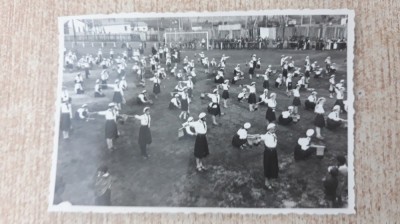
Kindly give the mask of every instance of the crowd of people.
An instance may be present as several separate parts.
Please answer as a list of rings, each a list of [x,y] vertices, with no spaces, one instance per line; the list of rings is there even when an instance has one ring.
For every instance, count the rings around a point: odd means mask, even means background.
[[[182,122],[179,137],[194,138],[194,147],[195,167],[198,172],[209,170],[203,159],[210,155],[209,144],[207,137],[208,129],[219,128],[221,122],[218,118],[230,109],[230,100],[236,100],[241,104],[248,105],[249,112],[246,116],[251,120],[251,113],[265,106],[265,130],[258,130],[259,134],[248,134],[252,127],[251,122],[247,122],[236,132],[232,133],[232,145],[242,150],[259,145],[264,145],[263,165],[265,181],[265,189],[272,190],[279,175],[278,151],[281,136],[277,136],[276,131],[280,126],[289,126],[299,121],[302,113],[315,113],[315,120],[303,121],[309,123],[309,127],[304,136],[294,143],[293,154],[295,162],[306,160],[316,155],[324,140],[324,128],[333,130],[347,127],[345,119],[340,118],[341,114],[346,113],[347,109],[345,98],[345,80],[335,81],[336,66],[328,56],[321,67],[308,57],[304,58],[304,63],[296,66],[292,56],[284,55],[273,65],[268,65],[266,71],[262,71],[261,60],[255,53],[249,57],[246,64],[247,72],[239,63],[232,72],[225,69],[230,57],[222,54],[220,58],[209,59],[205,52],[201,52],[192,59],[186,56],[181,60],[181,53],[178,48],[160,44],[154,44],[151,49],[151,54],[146,56],[142,44],[136,50],[128,45],[120,54],[113,49],[105,56],[103,49],[99,49],[97,55],[85,55],[78,59],[77,55],[70,51],[65,53],[65,69],[71,70],[77,67],[84,71],[86,79],[91,76],[91,70],[97,66],[102,69],[100,76],[96,78],[93,97],[105,97],[103,89],[113,88],[113,96],[108,105],[108,109],[103,111],[90,111],[86,103],[73,113],[71,105],[72,99],[67,88],[63,87],[61,95],[61,110],[60,129],[64,140],[70,139],[71,121],[74,113],[77,120],[89,120],[94,115],[105,117],[105,141],[110,152],[116,149],[115,142],[120,134],[118,129],[119,125],[131,118],[140,121],[138,145],[144,161],[150,158],[146,148],[152,143],[151,122],[152,105],[157,103],[157,97],[161,92],[161,82],[176,82],[175,88],[168,92],[172,96],[168,109],[177,110],[178,122]],[[347,178],[346,158],[342,156],[338,159],[340,165],[329,167],[329,176],[323,180],[326,196],[331,206],[341,198],[346,186],[344,182]],[[154,101],[150,99],[148,91],[144,89],[136,96],[136,103],[143,106],[142,114],[124,114],[120,111],[127,106],[124,92],[130,84],[125,80],[127,75],[137,76],[136,86],[145,87],[149,82],[153,86],[152,93]],[[111,203],[109,197],[111,184],[108,180],[108,168],[102,167],[99,171],[99,180],[105,175],[106,181],[96,181],[99,186],[98,201],[107,204]],[[322,90],[337,100],[334,105],[326,105],[326,98],[317,96],[320,94],[309,86],[314,82],[325,82],[324,75],[329,77],[329,89]],[[212,91],[195,96],[193,92],[199,75],[213,78]],[[275,92],[283,88],[288,97],[293,97],[292,103],[280,114],[276,114],[276,108],[281,105]],[[196,116],[191,114],[190,109],[194,97],[211,100],[205,109]],[[76,73],[74,90],[75,94],[84,94],[87,87],[81,73]],[[108,70],[112,68],[116,70],[117,74],[112,84],[110,84],[111,75]],[[241,89],[237,97],[232,97],[231,88]],[[258,80],[262,80],[263,90],[256,90]],[[303,103],[300,95],[310,93]],[[127,68],[132,62],[133,66],[131,75]],[[207,122],[207,116],[211,116],[211,127]],[[300,109],[304,103],[305,110]],[[167,80],[167,76],[174,78]]]

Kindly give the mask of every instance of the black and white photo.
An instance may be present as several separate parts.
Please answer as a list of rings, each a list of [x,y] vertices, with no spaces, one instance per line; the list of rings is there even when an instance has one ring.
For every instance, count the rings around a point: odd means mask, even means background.
[[[354,12],[349,10],[272,10],[267,11],[124,14],[72,16],[59,18],[60,39],[59,76],[55,146],[51,188],[50,211],[99,212],[204,212],[272,214],[285,213],[334,214],[355,212],[353,155],[354,139],[353,76]]]

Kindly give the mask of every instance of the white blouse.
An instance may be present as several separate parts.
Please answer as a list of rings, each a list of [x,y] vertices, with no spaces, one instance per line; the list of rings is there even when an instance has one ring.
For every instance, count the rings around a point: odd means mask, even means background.
[[[217,94],[209,94],[208,96],[211,100],[213,103],[217,103],[217,105],[220,101],[220,96]]]
[[[340,120],[339,115],[337,112],[333,111],[334,112],[329,113],[328,118],[334,120],[335,121],[339,121]]]
[[[271,109],[276,109],[274,108],[278,105],[277,104],[276,100],[270,99],[267,100],[268,107],[273,108]]]
[[[268,133],[265,134],[260,136],[261,140],[264,141],[265,146],[268,148],[276,148],[277,144],[277,139],[275,134],[273,133],[266,132]]]
[[[146,126],[150,127],[151,122],[151,118],[150,115],[144,114],[142,115],[135,115],[134,117],[139,120],[140,120],[141,124],[141,126]]]
[[[195,129],[196,134],[206,134],[207,132],[207,125],[205,121],[199,120],[198,121],[190,122],[189,125]]]
[[[247,131],[247,130],[243,128],[241,128],[237,131],[237,135],[239,135],[239,139],[247,139],[247,134],[248,136]]]
[[[248,88],[250,93],[256,93],[256,87],[255,86],[247,85],[247,89]]]
[[[315,111],[314,112],[318,114],[324,114],[325,112],[325,111],[322,104],[317,104],[315,108]]]
[[[222,83],[224,84],[221,84],[223,90],[228,90],[230,86],[228,84]]]

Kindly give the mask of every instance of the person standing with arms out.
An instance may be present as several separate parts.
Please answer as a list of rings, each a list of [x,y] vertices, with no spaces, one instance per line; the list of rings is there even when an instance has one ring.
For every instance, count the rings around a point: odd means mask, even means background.
[[[138,142],[140,146],[141,152],[142,157],[147,160],[149,156],[147,152],[147,145],[151,144],[152,142],[152,136],[150,130],[151,120],[150,111],[150,107],[145,107],[143,110],[144,115],[134,115],[134,119],[140,120],[141,124],[139,132],[139,137]]]
[[[212,101],[209,105],[208,110],[211,115],[212,115],[213,125],[218,125],[218,123],[216,121],[216,117],[217,115],[221,116],[221,112],[219,102],[220,104],[220,97],[218,89],[214,89],[212,94],[207,94],[207,95],[211,100]]]
[[[95,178],[94,191],[95,189],[95,205],[102,206],[111,206],[111,194],[112,178],[108,171],[108,167],[106,166],[102,166],[98,168],[96,177]]]
[[[324,97],[320,97],[317,101],[314,112],[316,113],[316,116],[314,120],[314,124],[316,128],[316,137],[321,140],[325,138],[321,135],[321,131],[325,126],[325,120],[324,115],[325,111],[323,107],[324,104],[326,100]]]
[[[102,89],[106,89],[108,88],[107,84],[108,78],[109,80],[109,75],[107,71],[108,70],[103,70],[101,73],[101,83]]]
[[[160,94],[161,90],[160,86],[161,82],[160,77],[159,79],[159,74],[157,73],[156,72],[153,78],[150,78],[150,81],[153,81],[154,85],[153,86],[153,94],[154,94],[156,99],[158,98],[158,94]]]
[[[63,100],[61,104],[61,111],[60,124],[60,128],[62,131],[64,140],[69,139],[69,135],[71,128],[72,111],[71,106],[68,102],[68,100]]]
[[[301,104],[300,97],[300,91],[301,85],[297,84],[295,89],[292,90],[294,98],[292,103],[293,107],[293,111],[294,115],[297,115],[298,113],[298,108]]]
[[[116,123],[118,115],[119,114],[117,109],[116,108],[115,103],[109,103],[107,111],[103,111],[97,112],[97,114],[105,116],[106,120],[105,127],[105,136],[108,150],[113,151],[115,148],[113,144],[114,140],[119,137],[119,133],[117,127],[117,123]]]
[[[279,167],[278,164],[278,158],[276,149],[277,145],[277,138],[275,133],[276,131],[276,125],[272,123],[267,126],[267,133],[263,135],[260,135],[260,139],[263,141],[265,146],[263,160],[264,173],[265,181],[265,187],[270,190],[272,189],[271,182],[270,184],[271,179],[275,179],[278,178]]]
[[[326,74],[329,74],[331,71],[331,57],[329,56],[325,59],[326,69]]]
[[[220,85],[223,91],[222,96],[224,104],[224,108],[227,108],[227,101],[229,98],[229,93],[228,91],[230,87],[229,85],[229,81],[230,80],[226,79],[223,84]]]
[[[194,149],[194,155],[196,159],[196,170],[200,172],[206,170],[206,169],[203,164],[202,160],[209,155],[209,151],[207,139],[206,134],[207,134],[206,113],[203,112],[199,114],[199,120],[193,122],[189,122],[188,124],[189,126],[194,128],[196,137]]]
[[[256,90],[256,82],[252,82],[250,85],[245,85],[246,88],[249,89],[248,104],[249,102],[249,111],[254,111],[255,109],[255,104],[257,103]]]
[[[289,72],[286,80],[286,92],[288,97],[290,97],[292,92],[292,81],[293,73]]]
[[[335,75],[331,75],[329,81],[330,86],[329,84],[330,99],[331,98],[333,98],[333,94],[335,93]]]
[[[339,105],[340,107],[340,112],[343,113],[346,111],[345,108],[345,106],[343,100],[344,96],[344,92],[345,88],[342,86],[338,87],[340,88],[335,88],[336,96],[336,101],[334,105]]]
[[[115,104],[118,110],[121,110],[123,102],[124,104],[125,102],[123,90],[120,85],[120,82],[117,78],[114,85],[112,85],[114,89],[113,101]]]
[[[251,59],[248,64],[249,68],[249,79],[253,79],[251,78],[253,77],[255,68],[254,65],[256,62],[253,62]]]
[[[265,73],[265,74],[262,75],[264,79],[263,84],[263,88],[265,89],[269,89],[269,79],[271,72],[272,74],[271,65],[269,65]]]
[[[179,116],[180,119],[182,119],[186,120],[186,117],[189,116],[189,104],[188,93],[188,89],[186,88],[183,90],[185,91],[179,92],[179,94],[181,97],[181,112]]]
[[[277,105],[276,97],[276,93],[271,93],[270,96],[270,98],[265,102],[268,107],[268,108],[266,112],[266,116],[267,124],[268,125],[276,120],[275,110]]]

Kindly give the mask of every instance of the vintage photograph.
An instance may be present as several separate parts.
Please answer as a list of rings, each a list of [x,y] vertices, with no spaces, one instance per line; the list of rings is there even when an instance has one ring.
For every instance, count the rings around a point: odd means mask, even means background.
[[[353,76],[354,12],[349,10],[277,10],[251,12],[163,13],[70,16],[59,18],[60,54],[56,131],[50,202],[50,211],[128,212],[229,212],[260,213],[293,212],[328,213],[354,213],[354,196],[353,143],[354,115]]]

